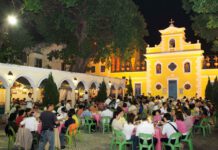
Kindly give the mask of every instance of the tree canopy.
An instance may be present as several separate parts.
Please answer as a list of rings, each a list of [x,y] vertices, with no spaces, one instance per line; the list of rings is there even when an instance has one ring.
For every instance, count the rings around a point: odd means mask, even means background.
[[[63,59],[65,63],[71,65],[71,70],[73,71],[84,72],[87,64],[90,59],[96,62],[109,60],[109,56],[113,53],[122,57],[127,60],[135,49],[144,49],[144,36],[148,35],[144,18],[139,12],[137,7],[132,0],[57,0],[19,0],[19,5],[17,2],[22,20],[21,20],[24,27],[23,30],[27,30],[26,37],[24,36],[24,40],[29,40],[31,44],[27,44],[27,46],[32,46],[33,44],[42,42],[47,43],[66,44],[66,46],[63,50],[51,52],[48,58],[51,59],[54,57]]]
[[[183,0],[183,7],[186,11],[187,13],[191,14],[191,18],[193,21],[192,27],[197,35],[199,35],[201,38],[206,39],[207,42],[211,42],[213,45],[212,49],[213,51],[217,51],[218,49],[218,4],[217,0]]]

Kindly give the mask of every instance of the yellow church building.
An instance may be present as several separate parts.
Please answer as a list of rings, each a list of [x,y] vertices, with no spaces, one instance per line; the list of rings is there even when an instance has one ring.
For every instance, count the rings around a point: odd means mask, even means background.
[[[134,95],[138,95],[142,94],[146,95],[149,93],[152,95],[158,95],[168,97],[180,98],[184,96],[191,97],[198,96],[205,97],[205,90],[209,76],[213,83],[214,78],[218,75],[218,59],[215,55],[213,58],[209,57],[205,57],[203,54],[204,52],[201,48],[201,44],[198,40],[197,43],[186,42],[185,31],[185,27],[175,27],[172,22],[167,28],[159,31],[161,35],[161,40],[159,44],[152,47],[147,46],[146,53],[140,50],[136,50],[130,60],[124,63],[119,57],[111,56],[111,67],[107,68],[104,63],[95,64],[90,62],[89,66],[92,69],[87,73],[106,76],[122,78],[127,78],[131,77],[134,91],[133,90]]]

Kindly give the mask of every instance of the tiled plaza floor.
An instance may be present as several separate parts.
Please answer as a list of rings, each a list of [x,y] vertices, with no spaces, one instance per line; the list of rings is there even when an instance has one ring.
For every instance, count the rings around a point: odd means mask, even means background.
[[[73,148],[73,150],[109,150],[110,138],[111,140],[112,135],[110,134],[103,134],[100,132],[99,132],[92,134],[82,133],[82,140],[78,142],[76,147]],[[204,137],[200,134],[194,134],[193,140],[194,144],[194,150],[218,150],[218,128],[213,128],[212,133],[212,134],[205,137]],[[7,150],[7,138],[4,133],[3,129],[1,129],[0,132],[0,150]],[[186,146],[184,150],[188,150],[188,148]]]

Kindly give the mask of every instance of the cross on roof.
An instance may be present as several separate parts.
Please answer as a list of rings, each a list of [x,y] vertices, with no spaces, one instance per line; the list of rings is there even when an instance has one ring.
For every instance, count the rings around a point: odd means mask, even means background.
[[[170,25],[170,26],[174,26],[174,22],[173,19],[170,19],[170,23],[169,21]]]

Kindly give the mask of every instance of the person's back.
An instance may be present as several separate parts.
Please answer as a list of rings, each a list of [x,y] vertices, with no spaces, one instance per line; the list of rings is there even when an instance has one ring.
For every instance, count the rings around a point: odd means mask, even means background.
[[[107,109],[101,112],[101,117],[108,117],[112,118],[113,116],[113,112],[109,109]]]
[[[20,125],[24,125],[24,127],[28,129],[32,132],[33,131],[37,131],[38,125],[38,123],[35,117],[32,116],[28,117],[24,118],[24,119],[20,124]]]
[[[40,119],[42,123],[42,130],[53,130],[55,123],[56,119],[56,115],[53,113],[49,111],[45,111],[41,113]]]

